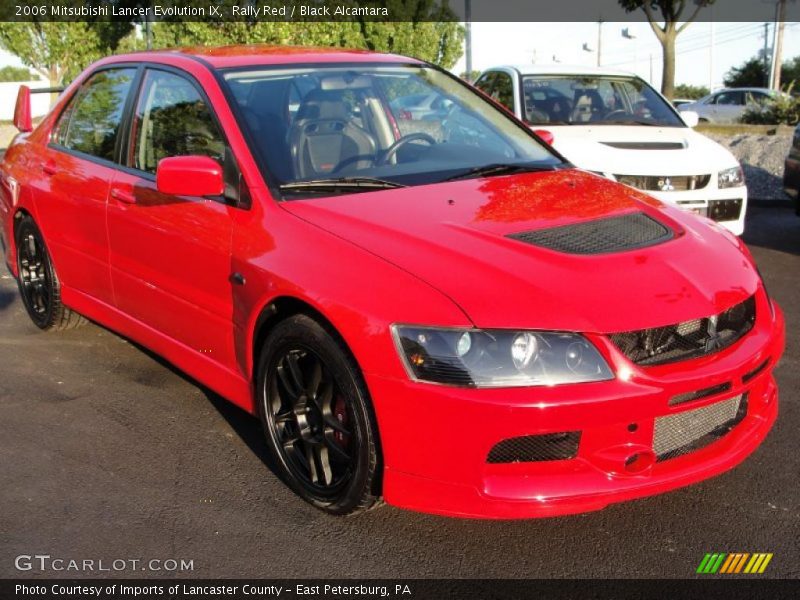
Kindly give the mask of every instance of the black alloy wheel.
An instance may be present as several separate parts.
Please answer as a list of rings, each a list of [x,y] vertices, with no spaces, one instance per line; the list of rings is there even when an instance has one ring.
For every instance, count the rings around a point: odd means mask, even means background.
[[[378,495],[378,463],[376,430],[366,388],[356,365],[340,342],[316,321],[305,315],[295,315],[278,324],[268,337],[262,355],[259,382],[259,406],[270,449],[281,468],[283,477],[299,495],[314,505],[332,514],[346,514],[367,509],[376,503]]]
[[[15,227],[15,241],[18,273],[17,282],[26,311],[36,326],[44,330],[61,330],[75,327],[85,322],[81,316],[63,305],[61,301],[59,282],[42,235],[31,217],[25,215]]]

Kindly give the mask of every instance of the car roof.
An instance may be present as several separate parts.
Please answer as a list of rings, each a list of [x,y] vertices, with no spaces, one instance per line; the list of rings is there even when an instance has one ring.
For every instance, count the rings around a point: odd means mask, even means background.
[[[514,69],[522,75],[590,75],[623,76],[629,77],[637,75],[633,73],[626,71],[603,67],[598,67],[578,65],[564,65],[560,64],[546,65],[541,65],[528,64],[524,65],[503,65],[490,68],[485,70],[508,69]]]
[[[117,60],[141,61],[166,56],[172,57],[181,56],[201,60],[216,69],[221,69],[245,66],[328,63],[384,63],[423,64],[422,61],[407,57],[358,49],[344,49],[325,47],[255,44],[208,47],[203,46],[171,48],[166,50],[144,51],[113,57]]]

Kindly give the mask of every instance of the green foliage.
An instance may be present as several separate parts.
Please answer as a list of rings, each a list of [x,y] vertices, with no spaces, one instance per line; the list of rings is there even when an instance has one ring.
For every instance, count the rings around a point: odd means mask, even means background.
[[[469,73],[465,71],[459,74],[459,77],[466,81],[474,83],[478,78],[482,72],[474,70]]]
[[[0,47],[19,57],[24,64],[32,69],[53,85],[66,84],[91,62],[114,51],[118,42],[134,25],[127,23],[82,22],[35,22],[0,22]]]
[[[761,57],[752,57],[740,65],[732,68],[727,72],[724,78],[725,85],[729,87],[764,87],[767,83],[767,69]],[[792,59],[786,61],[782,64],[781,75],[781,80],[789,83],[800,79],[800,56],[797,56]]]
[[[409,19],[401,22],[383,22],[357,17],[347,21],[270,22],[257,18],[240,22],[163,22],[153,24],[153,48],[184,46],[209,46],[260,43],[264,44],[354,48],[407,55],[426,60],[446,68],[451,68],[463,54],[464,30],[449,7],[438,0],[389,0],[381,4],[387,6],[395,17]],[[123,42],[121,49],[143,49],[144,42],[130,37]]]
[[[6,66],[0,69],[0,82],[24,82],[39,79],[36,75],[31,73],[29,69],[22,67]]]
[[[741,119],[743,123],[754,124],[777,124],[796,125],[800,120],[800,98],[791,96],[793,84],[790,84],[787,89],[787,94],[777,94],[768,100],[761,106],[748,107]]]
[[[704,97],[710,93],[708,88],[704,86],[696,86],[685,84],[680,84],[675,87],[675,98],[690,99],[695,100]]]

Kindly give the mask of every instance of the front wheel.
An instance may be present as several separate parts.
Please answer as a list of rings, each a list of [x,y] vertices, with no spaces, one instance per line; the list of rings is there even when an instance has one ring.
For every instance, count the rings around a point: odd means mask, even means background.
[[[266,339],[259,364],[257,386],[260,414],[269,446],[284,479],[300,496],[313,505],[331,514],[344,515],[369,509],[378,501],[380,468],[377,431],[367,389],[357,366],[343,345],[317,321],[306,315],[295,315],[279,323]]]
[[[18,275],[17,280],[20,293],[28,315],[37,327],[44,330],[61,330],[73,328],[85,323],[85,319],[65,306],[61,301],[59,282],[49,254],[40,231],[31,217],[25,215],[17,225],[15,231],[15,239]]]

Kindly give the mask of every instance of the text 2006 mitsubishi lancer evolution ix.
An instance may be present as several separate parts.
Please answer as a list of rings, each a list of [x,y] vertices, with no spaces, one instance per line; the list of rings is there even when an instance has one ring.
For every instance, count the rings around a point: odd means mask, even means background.
[[[2,237],[5,255],[32,321],[45,331],[74,326],[87,317],[148,347],[261,420],[281,475],[304,500],[335,515],[371,508],[381,497],[395,506],[448,515],[493,518],[527,518],[595,510],[615,502],[667,491],[721,473],[740,462],[762,442],[777,416],[777,389],[772,373],[785,345],[782,311],[769,297],[748,250],[737,238],[709,220],[680,211],[627,186],[575,169],[513,116],[456,78],[429,64],[405,57],[356,51],[248,46],[144,53],[111,57],[92,65],[64,92],[50,114],[34,129],[30,125],[29,94],[22,89],[15,120],[21,131],[2,161]],[[433,97],[412,112],[413,96]]]

